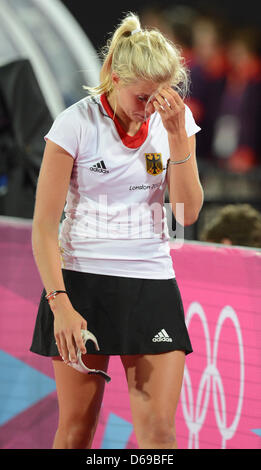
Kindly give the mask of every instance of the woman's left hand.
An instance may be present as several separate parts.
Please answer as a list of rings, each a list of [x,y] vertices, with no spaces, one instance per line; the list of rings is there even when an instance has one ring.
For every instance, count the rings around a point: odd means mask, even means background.
[[[163,124],[169,135],[182,136],[186,137],[187,136],[185,128],[185,105],[182,99],[177,92],[170,87],[164,87],[156,94],[153,100],[153,104],[156,110],[160,115],[162,119]]]

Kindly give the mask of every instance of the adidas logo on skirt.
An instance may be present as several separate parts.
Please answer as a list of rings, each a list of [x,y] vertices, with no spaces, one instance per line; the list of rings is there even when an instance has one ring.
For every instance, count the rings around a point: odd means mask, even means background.
[[[174,341],[172,339],[163,328],[158,334],[156,334],[152,340],[154,342],[170,342]]]

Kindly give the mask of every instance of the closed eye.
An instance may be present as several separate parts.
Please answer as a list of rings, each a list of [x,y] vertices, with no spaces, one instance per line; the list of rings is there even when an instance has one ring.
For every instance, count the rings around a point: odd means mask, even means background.
[[[141,101],[147,101],[148,97],[146,96],[138,96],[138,100]]]

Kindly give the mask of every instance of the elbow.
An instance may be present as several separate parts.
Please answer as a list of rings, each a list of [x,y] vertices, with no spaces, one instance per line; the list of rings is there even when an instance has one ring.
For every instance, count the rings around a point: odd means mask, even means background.
[[[204,198],[204,194],[202,188],[201,189],[201,193],[198,202],[193,208],[194,209],[191,208],[186,211],[186,207],[185,209],[184,214],[184,226],[187,226],[192,225],[197,222],[201,210],[203,205]]]
[[[191,209],[186,210],[186,208],[183,213],[178,215],[177,217],[178,214],[175,215],[176,219],[181,225],[186,226],[190,226],[197,222],[200,212],[202,206],[201,204],[200,208],[191,210]]]
[[[188,226],[192,225],[197,222],[199,216],[199,212],[195,214],[191,214],[188,216],[184,217],[184,226]]]
[[[203,205],[204,199],[204,194],[201,186],[199,194],[195,195],[189,200],[184,202],[172,204],[172,211],[174,215],[176,220],[180,225],[184,226],[188,226],[192,225],[197,222],[201,210]]]
[[[188,226],[193,225],[198,219],[199,213],[195,214],[196,213],[191,214],[193,213],[182,214],[173,212],[174,215],[176,220],[180,225],[185,227]]]

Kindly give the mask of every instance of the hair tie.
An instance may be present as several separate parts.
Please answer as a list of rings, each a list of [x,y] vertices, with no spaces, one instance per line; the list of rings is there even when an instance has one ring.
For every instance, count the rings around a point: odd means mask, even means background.
[[[141,32],[141,28],[139,27],[137,28],[131,32],[131,35],[133,35],[139,32]]]

